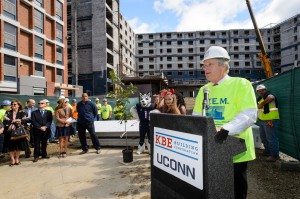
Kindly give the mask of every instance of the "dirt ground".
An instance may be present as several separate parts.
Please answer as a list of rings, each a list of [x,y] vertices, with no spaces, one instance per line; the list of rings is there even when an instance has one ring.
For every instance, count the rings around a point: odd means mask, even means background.
[[[271,163],[264,161],[265,157],[261,155],[261,150],[257,149],[257,160],[251,161],[248,165],[248,184],[249,182],[248,197],[250,199],[300,199],[300,171],[283,171],[278,169],[275,165],[275,163]],[[150,162],[149,165],[141,167],[135,167],[131,170],[125,171],[119,175],[124,177],[133,173],[138,174],[131,177],[129,184],[132,184],[133,188],[138,181],[141,186],[143,190],[149,190],[149,197],[143,197],[143,199],[150,198],[150,183],[148,183],[150,179]],[[125,193],[116,192],[114,198],[127,198],[131,195],[132,198],[136,198],[135,195],[138,194],[136,188]],[[48,144],[48,152],[51,156],[59,154],[58,144]],[[80,150],[80,145],[78,140],[76,137],[69,147],[69,153]],[[7,159],[0,161],[10,161]]]

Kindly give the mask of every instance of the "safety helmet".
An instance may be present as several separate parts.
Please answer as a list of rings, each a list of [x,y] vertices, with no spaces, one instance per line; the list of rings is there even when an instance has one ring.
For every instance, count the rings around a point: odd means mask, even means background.
[[[99,101],[99,98],[96,98],[95,101]]]
[[[4,106],[11,106],[11,101],[9,100],[4,100],[1,105]]]
[[[262,84],[261,84],[256,87],[256,91],[261,90],[263,90],[267,88]]]
[[[202,65],[204,61],[209,59],[216,58],[222,58],[227,60],[230,61],[230,57],[227,51],[223,48],[219,46],[212,46],[205,52],[203,60],[201,62]]]
[[[73,98],[72,103],[76,103],[77,101],[78,100],[74,99]]]

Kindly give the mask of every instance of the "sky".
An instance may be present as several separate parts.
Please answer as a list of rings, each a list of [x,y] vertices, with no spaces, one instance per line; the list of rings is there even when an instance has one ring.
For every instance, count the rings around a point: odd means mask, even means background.
[[[248,9],[247,8],[246,0],[120,0],[120,7],[121,13],[136,33],[178,32],[206,30],[248,29],[253,28],[253,26]],[[295,15],[300,13],[300,0],[250,0],[251,5],[259,28],[267,27],[271,27]]]

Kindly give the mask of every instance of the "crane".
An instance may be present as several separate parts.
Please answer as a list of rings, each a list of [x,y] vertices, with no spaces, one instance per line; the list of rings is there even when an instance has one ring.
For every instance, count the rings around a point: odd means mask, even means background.
[[[247,5],[254,27],[259,44],[260,45],[261,53],[258,53],[258,57],[260,58],[264,71],[266,78],[270,78],[273,77],[273,72],[271,66],[271,64],[267,56],[266,48],[265,47],[264,43],[262,39],[261,33],[257,25],[254,14],[253,13],[252,8],[250,2],[250,0],[246,0]]]

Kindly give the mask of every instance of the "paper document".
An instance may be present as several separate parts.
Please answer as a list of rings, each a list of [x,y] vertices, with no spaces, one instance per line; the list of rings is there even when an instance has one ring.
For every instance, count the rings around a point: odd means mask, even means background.
[[[72,118],[73,117],[70,117],[65,121],[73,123],[76,122],[77,122],[77,120]]]

